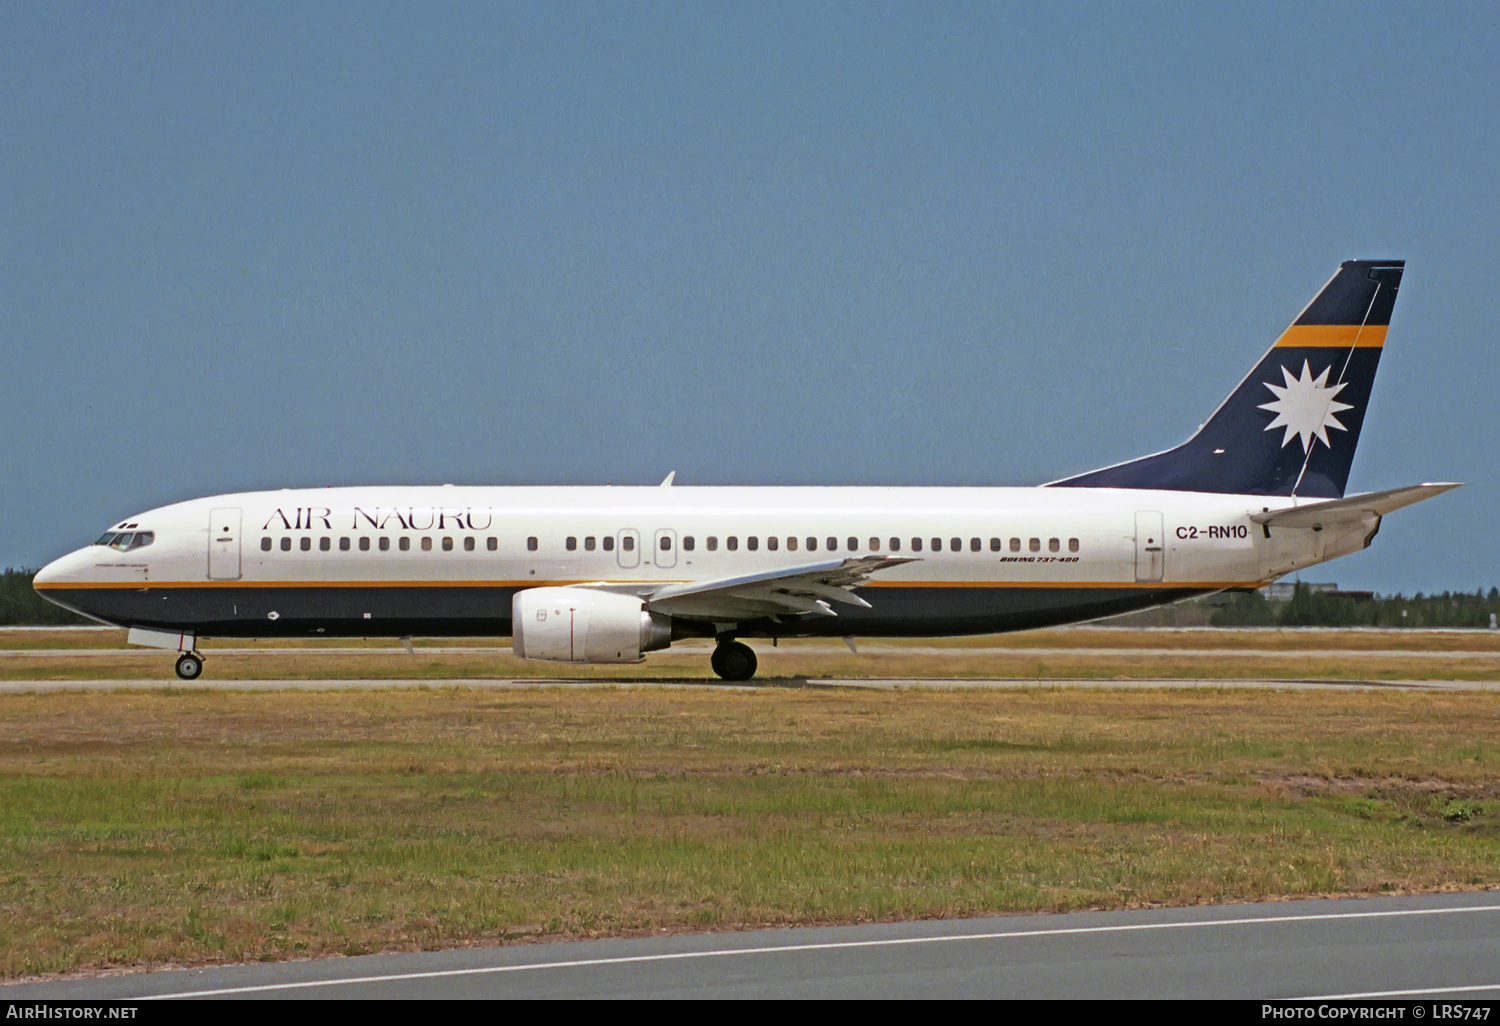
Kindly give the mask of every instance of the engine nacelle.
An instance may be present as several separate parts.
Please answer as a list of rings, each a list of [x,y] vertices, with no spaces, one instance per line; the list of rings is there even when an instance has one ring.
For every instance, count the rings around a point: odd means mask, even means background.
[[[512,604],[513,651],[517,656],[534,660],[601,663],[641,662],[644,652],[667,648],[671,640],[671,622],[668,616],[648,611],[642,599],[584,587],[532,588],[515,593]]]

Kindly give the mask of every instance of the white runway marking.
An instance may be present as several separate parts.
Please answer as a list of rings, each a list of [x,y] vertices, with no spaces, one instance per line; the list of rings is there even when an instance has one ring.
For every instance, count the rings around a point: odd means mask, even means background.
[[[1087,927],[1077,927],[861,941],[831,942],[616,957],[367,976],[325,980],[225,988],[146,996],[144,1000],[161,1000],[418,980],[534,971],[747,956],[1016,939],[1256,925],[1268,925],[1493,912],[1500,912],[1500,904],[1470,907],[1260,917]],[[1444,988],[1430,993],[1459,993],[1465,988]],[[1480,986],[1477,990],[1495,989]]]
[[[1417,997],[1433,995],[1446,995],[1489,992],[1500,992],[1500,983],[1484,985],[1418,989],[1378,991],[1332,995],[1321,995],[1291,1000],[1357,1000],[1398,997]]]

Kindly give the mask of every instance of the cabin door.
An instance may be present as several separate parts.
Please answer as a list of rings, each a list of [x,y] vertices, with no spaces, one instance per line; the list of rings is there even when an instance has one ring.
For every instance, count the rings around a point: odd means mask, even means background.
[[[621,568],[633,568],[638,566],[641,557],[640,552],[640,540],[639,531],[632,529],[626,529],[618,532],[616,540],[617,561]]]
[[[237,580],[242,576],[241,565],[241,510],[237,508],[222,508],[211,511],[209,529],[208,578],[218,580]]]
[[[1159,582],[1163,580],[1165,548],[1162,513],[1153,511],[1137,511],[1135,519],[1136,581],[1141,582]]]
[[[655,565],[660,568],[670,568],[675,566],[677,557],[676,531],[668,529],[661,529],[656,532],[656,539],[654,553]]]

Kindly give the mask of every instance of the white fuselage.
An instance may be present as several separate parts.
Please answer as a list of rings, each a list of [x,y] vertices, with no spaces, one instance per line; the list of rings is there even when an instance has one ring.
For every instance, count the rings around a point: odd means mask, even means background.
[[[1255,586],[1294,569],[1363,547],[1366,538],[1307,531],[1266,530],[1250,521],[1251,514],[1297,505],[1295,499],[1185,492],[1057,488],[738,487],[442,487],[333,488],[230,494],[165,506],[121,521],[119,530],[151,531],[152,543],[122,552],[99,544],[74,551],[39,572],[35,586],[50,598],[109,622],[154,629],[230,635],[441,633],[509,632],[509,597],[522,588],[604,582],[618,590],[753,574],[844,557],[883,555],[912,559],[859,586],[870,609],[840,610],[837,625],[822,618],[749,633],[937,634],[999,630],[1089,618],[1220,589]]]

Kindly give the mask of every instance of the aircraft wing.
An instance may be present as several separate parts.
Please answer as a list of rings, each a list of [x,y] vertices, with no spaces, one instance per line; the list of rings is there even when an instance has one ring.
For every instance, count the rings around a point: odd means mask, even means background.
[[[1458,483],[1425,483],[1419,485],[1368,493],[1284,509],[1253,514],[1251,520],[1266,527],[1299,528],[1319,530],[1357,522],[1370,515],[1379,516],[1462,486]]]
[[[730,621],[782,614],[836,615],[832,602],[870,609],[870,604],[851,590],[879,571],[916,560],[909,558],[863,556],[829,561],[730,578],[669,584],[645,596],[649,610],[675,616],[699,620]]]

